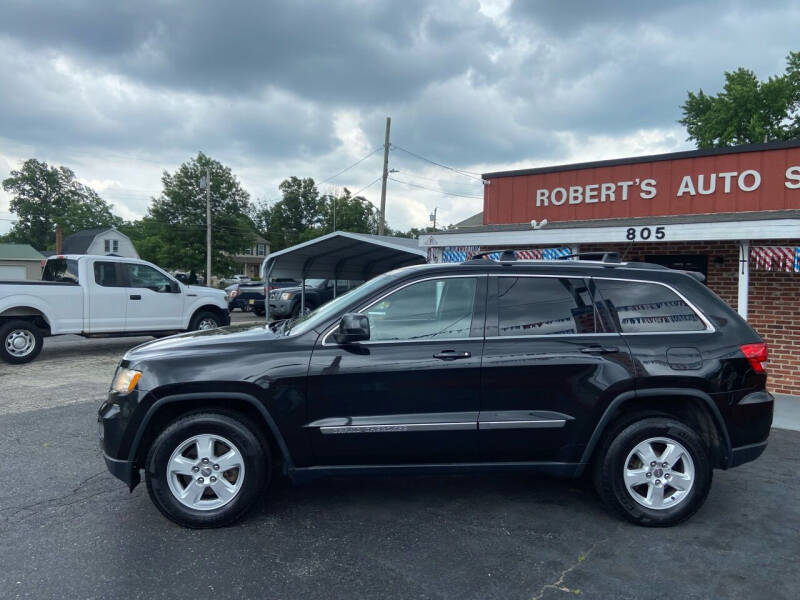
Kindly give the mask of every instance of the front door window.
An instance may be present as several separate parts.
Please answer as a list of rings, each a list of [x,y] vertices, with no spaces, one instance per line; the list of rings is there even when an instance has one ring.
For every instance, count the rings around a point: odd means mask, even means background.
[[[432,340],[470,337],[474,313],[477,284],[476,278],[458,277],[423,281],[406,286],[392,293],[364,311],[370,318],[370,341]]]

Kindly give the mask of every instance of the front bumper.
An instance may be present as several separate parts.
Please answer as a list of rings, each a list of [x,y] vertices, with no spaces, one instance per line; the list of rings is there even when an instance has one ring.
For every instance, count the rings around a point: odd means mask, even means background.
[[[290,301],[269,301],[269,311],[271,316],[278,317],[287,317],[291,316],[292,312],[292,307],[293,303]]]
[[[135,469],[132,461],[115,459],[103,453],[103,458],[110,473],[115,477],[126,483],[131,492],[140,481],[139,469]]]
[[[127,484],[131,491],[140,481],[139,470],[135,466],[130,453],[131,432],[136,428],[130,424],[141,399],[146,392],[137,389],[126,395],[120,395],[110,392],[107,400],[99,407],[97,419],[98,423],[99,443],[107,467],[111,474]]]

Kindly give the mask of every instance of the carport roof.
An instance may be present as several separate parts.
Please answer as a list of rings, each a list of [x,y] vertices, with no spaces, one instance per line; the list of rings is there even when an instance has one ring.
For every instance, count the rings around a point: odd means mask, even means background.
[[[270,254],[264,261],[264,274],[269,273],[270,278],[294,278],[367,279],[384,272],[401,267],[426,262],[427,251],[419,247],[417,239],[383,236],[337,231],[314,239]]]

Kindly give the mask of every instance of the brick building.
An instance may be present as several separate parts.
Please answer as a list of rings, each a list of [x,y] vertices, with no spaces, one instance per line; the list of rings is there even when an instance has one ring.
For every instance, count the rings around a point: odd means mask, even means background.
[[[769,345],[770,386],[774,392],[800,395],[800,166],[800,140],[790,141],[485,174],[483,225],[474,225],[474,216],[457,229],[421,236],[418,243],[427,249],[430,262],[459,261],[480,249],[520,248],[522,257],[551,257],[575,252],[616,251],[626,260],[639,260],[705,273],[707,285],[748,320]]]

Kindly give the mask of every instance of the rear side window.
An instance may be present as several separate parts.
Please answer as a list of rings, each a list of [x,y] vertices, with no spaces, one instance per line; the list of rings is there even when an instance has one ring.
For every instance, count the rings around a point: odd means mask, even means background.
[[[702,331],[706,329],[706,325],[692,308],[672,290],[665,286],[653,283],[596,279],[595,283],[601,295],[599,300],[622,333],[649,333]]]
[[[116,264],[111,262],[98,262],[100,261],[94,263],[94,272],[95,282],[99,285],[105,287],[122,287],[122,282],[118,281]]]
[[[573,278],[527,277],[499,277],[498,282],[498,302],[499,336],[542,335],[589,334],[595,333],[595,310],[590,296],[583,279]]]
[[[51,259],[47,261],[42,276],[42,281],[60,282],[75,283],[79,283],[78,276],[78,261],[73,259],[67,259],[60,258],[56,259]]]

